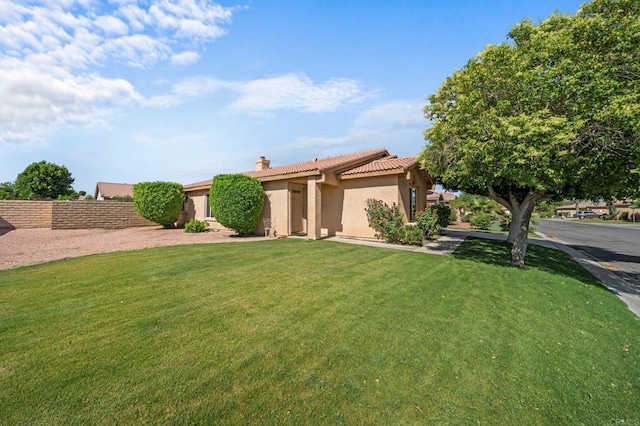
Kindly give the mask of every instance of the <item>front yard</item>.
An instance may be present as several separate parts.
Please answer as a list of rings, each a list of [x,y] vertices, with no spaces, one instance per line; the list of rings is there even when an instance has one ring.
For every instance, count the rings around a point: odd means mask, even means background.
[[[527,269],[509,268],[507,248],[499,242],[467,240],[454,255],[445,257],[322,241],[276,240],[255,243],[177,246],[91,256],[0,272],[0,424],[369,424],[479,423],[502,424],[610,424],[618,419],[640,419],[640,321],[617,299],[563,253],[530,245]]]

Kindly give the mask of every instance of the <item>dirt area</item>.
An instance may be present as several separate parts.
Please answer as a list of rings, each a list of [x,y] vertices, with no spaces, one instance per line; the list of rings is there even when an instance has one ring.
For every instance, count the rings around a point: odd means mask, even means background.
[[[75,230],[29,229],[18,229],[12,230],[0,229],[0,270],[93,254],[145,248],[172,245],[251,241],[256,240],[264,240],[264,237],[239,238],[233,237],[231,232],[223,230],[192,234],[186,232],[182,229],[163,229],[159,227],[142,227],[117,230],[89,229]]]

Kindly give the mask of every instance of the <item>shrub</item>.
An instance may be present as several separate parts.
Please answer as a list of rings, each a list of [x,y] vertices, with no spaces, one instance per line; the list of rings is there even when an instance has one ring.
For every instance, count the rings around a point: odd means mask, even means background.
[[[493,220],[490,214],[484,213],[477,213],[472,216],[470,222],[471,226],[478,229],[485,230],[489,230],[491,226]]]
[[[451,210],[447,205],[443,204],[436,204],[430,207],[435,213],[437,217],[438,221],[438,225],[442,228],[446,228],[450,224]]]
[[[182,185],[177,183],[156,181],[157,182],[144,182],[133,185],[133,203],[136,210],[141,216],[166,228],[172,228],[177,220],[182,209],[184,195]]]
[[[264,191],[259,180],[242,174],[223,174],[215,177],[211,186],[210,197],[211,212],[218,222],[224,226],[235,231],[240,235],[244,236],[252,234],[258,225],[264,206]]]
[[[408,245],[414,245],[421,246],[423,243],[423,230],[419,227],[415,225],[411,225],[407,224],[401,229],[399,241],[401,244]]]
[[[366,202],[367,207],[365,209],[370,227],[376,231],[376,238],[382,239],[389,243],[396,243],[400,242],[400,238],[404,222],[404,218],[398,206],[394,204],[390,207],[384,201],[373,199],[367,199]]]
[[[630,214],[629,216],[629,212],[625,211],[622,211],[620,215],[620,220],[625,221],[629,220]]]
[[[184,225],[185,232],[188,233],[198,233],[205,232],[207,227],[207,225],[205,222],[199,221],[193,218],[191,220]]]
[[[439,219],[437,213],[431,208],[427,208],[416,217],[416,222],[418,227],[422,232],[424,237],[431,238],[440,232],[442,229],[439,224]]]

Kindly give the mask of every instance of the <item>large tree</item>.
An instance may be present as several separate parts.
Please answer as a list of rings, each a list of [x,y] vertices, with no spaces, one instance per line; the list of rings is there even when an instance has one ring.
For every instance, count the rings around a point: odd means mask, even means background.
[[[491,197],[511,211],[512,219],[508,240],[513,243],[512,264],[523,267],[526,254],[529,221],[535,205],[541,201],[564,197],[597,199],[628,196],[638,192],[640,180],[640,4],[637,0],[597,0],[585,5],[573,16],[555,14],[539,24],[524,21],[513,27],[505,43],[489,46],[447,79],[435,94],[431,95],[424,111],[433,126],[425,131],[427,144],[421,155],[424,165],[445,187]]]
[[[35,162],[26,167],[24,171],[17,176],[13,189],[20,199],[56,198],[69,195],[74,192],[72,186],[74,179],[69,171],[66,167],[45,161]]]

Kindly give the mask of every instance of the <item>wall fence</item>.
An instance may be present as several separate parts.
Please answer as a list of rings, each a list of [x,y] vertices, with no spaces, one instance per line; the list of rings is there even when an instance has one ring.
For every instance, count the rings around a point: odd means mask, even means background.
[[[92,228],[113,229],[158,225],[139,215],[131,202],[99,201],[35,201],[13,200],[0,200],[0,229],[38,228],[61,229],[88,229]]]

